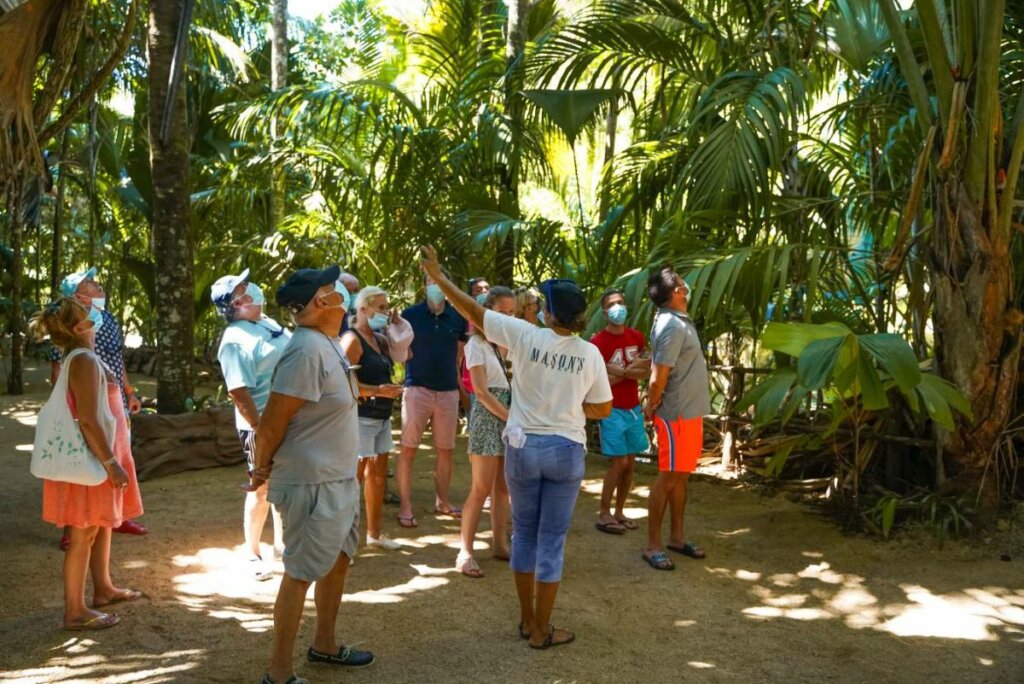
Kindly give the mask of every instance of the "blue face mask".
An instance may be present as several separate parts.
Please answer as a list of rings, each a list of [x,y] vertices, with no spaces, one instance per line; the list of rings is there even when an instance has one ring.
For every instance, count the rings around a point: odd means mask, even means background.
[[[90,307],[88,313],[88,318],[92,323],[92,330],[95,334],[102,328],[104,321],[101,311],[94,307]]]
[[[252,299],[251,305],[256,306],[262,306],[265,302],[265,298],[261,289],[256,285],[248,282],[245,293]]]
[[[445,296],[440,287],[436,284],[429,284],[426,289],[426,295],[429,302],[435,306],[439,305],[445,301]]]
[[[617,325],[623,324],[627,318],[628,312],[627,308],[623,305],[619,304],[614,304],[607,311],[607,316],[610,322]]]
[[[91,301],[93,307],[101,311],[105,310],[106,298],[104,297],[102,298],[92,298]]]
[[[375,331],[379,331],[385,328],[388,324],[389,320],[389,316],[383,313],[377,312],[369,319],[368,323],[371,329]]]
[[[485,292],[477,295],[475,299],[478,305],[483,306],[489,294]]]
[[[345,285],[340,280],[335,283],[335,291],[342,295],[343,299],[344,308],[347,312],[352,305],[351,295]]]

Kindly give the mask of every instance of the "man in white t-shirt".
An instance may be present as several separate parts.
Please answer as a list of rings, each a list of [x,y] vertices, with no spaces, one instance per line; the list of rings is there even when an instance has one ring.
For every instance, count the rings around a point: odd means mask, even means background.
[[[506,430],[505,474],[512,500],[513,532],[511,562],[521,609],[520,635],[536,650],[572,643],[574,633],[553,627],[549,623],[562,573],[565,540],[585,469],[585,419],[603,419],[611,413],[612,394],[603,358],[597,348],[574,334],[585,326],[586,299],[577,284],[568,280],[547,280],[543,285],[546,328],[539,328],[524,321],[486,310],[444,276],[433,248],[423,248],[422,270],[437,283],[454,307],[473,324],[481,328],[489,340],[507,349],[512,368],[512,400]]]

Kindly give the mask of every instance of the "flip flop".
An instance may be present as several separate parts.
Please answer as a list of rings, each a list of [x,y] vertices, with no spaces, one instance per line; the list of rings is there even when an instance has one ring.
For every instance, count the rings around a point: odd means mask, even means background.
[[[462,574],[470,578],[478,579],[484,577],[484,574],[475,559],[471,556],[460,556],[457,560],[456,567]]]
[[[292,675],[289,679],[281,684],[309,684],[309,680]],[[274,680],[270,678],[269,674],[265,674],[263,679],[261,680],[261,684],[278,684]]]
[[[669,571],[675,569],[674,564],[665,552],[657,552],[649,556],[642,553],[642,557],[653,569]]]
[[[638,525],[634,520],[627,518],[617,518],[617,522],[623,527],[628,530],[634,530],[638,529]]]
[[[553,642],[555,630],[554,626],[549,625],[549,630],[544,642],[539,646],[535,646],[532,644],[528,644],[530,648],[537,650],[545,650],[549,648],[569,644],[575,642],[575,634],[571,632],[568,632],[569,636],[565,641]]]
[[[90,631],[107,629],[116,625],[120,622],[119,616],[115,613],[104,613],[82,623],[71,625],[63,625],[64,631]]]
[[[703,549],[688,541],[683,546],[666,545],[666,548],[674,552],[696,559],[702,559],[706,558],[706,554]]]
[[[143,596],[143,592],[130,589],[125,589],[120,594],[101,604],[93,602],[92,607],[96,609],[115,604],[135,601]]]
[[[617,535],[622,535],[626,533],[626,528],[617,522],[611,522],[605,523],[597,522],[595,524],[595,528],[600,531],[608,534]]]
[[[400,525],[404,528],[413,528],[418,527],[418,523],[414,515],[406,517],[399,515],[397,519]]]
[[[457,520],[461,519],[461,509],[457,507],[452,507],[447,510],[443,510],[439,508],[434,508],[434,513],[440,515],[444,516],[448,516],[452,518]]]

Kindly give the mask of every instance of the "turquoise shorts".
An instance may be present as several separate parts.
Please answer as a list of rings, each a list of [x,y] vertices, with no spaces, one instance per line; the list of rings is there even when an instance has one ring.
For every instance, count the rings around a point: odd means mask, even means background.
[[[601,449],[602,454],[607,457],[618,457],[648,452],[650,446],[646,430],[642,409],[638,406],[630,410],[613,408],[609,417],[600,421]]]

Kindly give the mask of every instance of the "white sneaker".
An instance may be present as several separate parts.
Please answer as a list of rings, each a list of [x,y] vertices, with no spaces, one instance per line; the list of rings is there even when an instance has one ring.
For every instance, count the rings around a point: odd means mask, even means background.
[[[402,548],[401,544],[393,540],[383,533],[381,533],[380,537],[376,538],[367,536],[367,546],[380,548],[386,550],[396,550]]]
[[[250,572],[252,572],[254,578],[258,581],[264,581],[272,579],[273,575],[272,569],[258,556],[252,556],[249,561]]]

